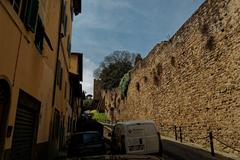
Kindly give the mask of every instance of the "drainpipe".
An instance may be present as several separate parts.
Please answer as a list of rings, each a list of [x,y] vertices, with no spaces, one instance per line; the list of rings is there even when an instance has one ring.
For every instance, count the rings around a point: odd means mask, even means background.
[[[55,108],[54,105],[55,97],[56,87],[56,83],[57,67],[58,61],[60,53],[60,47],[62,35],[61,36],[62,22],[62,14],[63,4],[64,0],[61,0],[60,9],[59,24],[58,32],[57,53],[55,67],[54,77],[53,90],[52,105],[53,109],[52,107],[51,119],[49,129],[50,133],[49,131],[49,140],[52,141],[52,133],[54,117]]]
[[[60,9],[59,24],[58,35],[58,39],[57,54],[55,66],[54,79],[53,90],[52,105],[53,107],[55,100],[56,84],[57,77],[55,76],[57,76],[58,62],[59,57],[60,53],[60,49],[62,36],[61,32],[62,28],[62,21],[63,17],[61,16],[63,16],[62,12],[63,8],[64,0],[61,0],[61,6],[60,4],[61,9]]]

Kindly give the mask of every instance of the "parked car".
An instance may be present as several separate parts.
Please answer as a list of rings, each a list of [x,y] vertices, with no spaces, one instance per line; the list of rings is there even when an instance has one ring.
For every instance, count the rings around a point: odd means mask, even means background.
[[[134,121],[118,122],[114,127],[112,133],[108,136],[111,136],[111,140],[112,144],[111,143],[112,152],[114,153],[127,154],[153,154],[158,153],[156,154],[162,155],[162,146],[160,134],[156,129],[154,121],[146,120],[143,120],[139,121]]]
[[[76,133],[71,136],[70,143],[68,149],[68,157],[78,157],[94,155],[100,155],[105,154],[105,144],[103,136],[98,132],[96,131],[85,131],[87,132],[82,132]]]

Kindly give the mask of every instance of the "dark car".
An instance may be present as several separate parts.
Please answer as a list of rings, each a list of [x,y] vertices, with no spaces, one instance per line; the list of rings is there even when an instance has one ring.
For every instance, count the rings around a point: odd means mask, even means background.
[[[94,155],[100,155],[105,154],[105,145],[103,136],[98,132],[96,131],[85,131],[87,132],[83,132],[75,133],[75,134],[71,136],[70,143],[68,149],[68,157],[78,157]]]

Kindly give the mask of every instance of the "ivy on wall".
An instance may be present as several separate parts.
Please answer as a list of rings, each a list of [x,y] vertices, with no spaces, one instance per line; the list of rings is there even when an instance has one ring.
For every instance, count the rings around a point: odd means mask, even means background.
[[[122,99],[123,98],[127,96],[128,87],[130,80],[130,73],[129,72],[125,74],[124,75],[120,82],[119,87],[121,95]]]

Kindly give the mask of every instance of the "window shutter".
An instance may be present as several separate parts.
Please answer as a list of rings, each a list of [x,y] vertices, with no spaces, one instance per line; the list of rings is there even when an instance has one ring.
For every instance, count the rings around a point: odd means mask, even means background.
[[[69,35],[68,37],[68,44],[67,48],[69,56],[71,53],[71,39]]]
[[[66,6],[65,1],[61,2],[63,3],[61,13],[61,23],[64,24],[65,22],[65,16]]]
[[[57,72],[56,76],[57,80],[56,78],[57,84],[58,85],[60,85],[60,74],[61,70],[60,72],[61,66],[60,60],[58,60],[57,63]]]
[[[38,21],[37,26],[35,37],[35,43],[38,49],[41,51],[43,50],[43,44],[44,36],[45,30],[44,32],[44,27],[40,18],[41,17],[38,17]]]
[[[67,23],[68,19],[67,15],[65,15],[64,26],[64,34],[66,37],[67,29]]]
[[[35,32],[37,18],[38,12],[39,3],[38,0],[30,0],[29,2],[28,0],[27,11],[27,19],[26,24],[28,28],[29,29],[33,32]]]
[[[62,2],[61,15],[61,19],[60,24],[62,25],[61,30],[61,34],[62,36],[66,36],[65,32],[66,34],[65,27],[66,17],[65,13],[66,9],[66,2],[63,0]]]
[[[70,5],[71,17],[72,22],[73,20],[73,0],[71,0]]]
[[[59,88],[61,91],[62,87],[62,83],[63,73],[63,69],[61,67],[60,72],[60,81]]]

